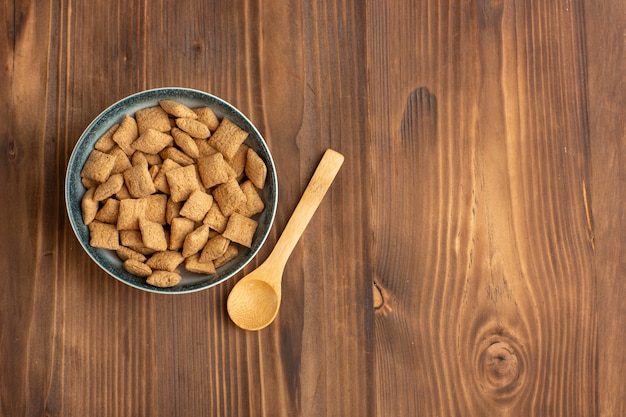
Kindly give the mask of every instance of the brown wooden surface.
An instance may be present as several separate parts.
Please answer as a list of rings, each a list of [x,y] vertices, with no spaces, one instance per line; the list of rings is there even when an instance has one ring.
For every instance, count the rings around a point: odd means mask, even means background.
[[[371,1],[136,1],[5,1],[0,2],[0,156],[0,231],[0,416],[410,416],[626,416],[626,142],[626,4],[622,1],[569,0]],[[330,146],[347,156],[341,172],[286,266],[282,308],[275,323],[260,332],[242,332],[229,321],[224,302],[236,279],[200,293],[175,296],[147,294],[121,284],[101,271],[84,253],[68,225],[63,196],[64,171],[73,146],[91,119],[113,102],[141,89],[179,85],[204,90],[230,101],[247,114],[265,136],[277,165],[280,193],[277,217],[269,242],[246,272],[264,259],[278,237],[324,150]]]

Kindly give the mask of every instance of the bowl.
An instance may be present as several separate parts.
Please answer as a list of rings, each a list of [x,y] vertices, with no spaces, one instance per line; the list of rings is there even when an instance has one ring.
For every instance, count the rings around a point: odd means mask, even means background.
[[[267,145],[259,131],[245,115],[231,104],[209,93],[187,88],[159,88],[139,92],[122,99],[106,109],[92,121],[80,137],[69,159],[65,181],[65,195],[67,212],[73,230],[81,245],[94,262],[111,276],[132,287],[149,292],[175,294],[194,292],[217,285],[232,277],[240,271],[255,257],[267,238],[275,218],[278,196],[278,186],[275,166]],[[146,279],[129,273],[122,267],[122,262],[115,251],[91,247],[88,227],[83,223],[81,205],[81,201],[86,190],[81,181],[81,171],[97,140],[113,125],[120,122],[126,114],[134,115],[136,111],[148,107],[158,106],[160,100],[176,100],[190,107],[210,107],[219,119],[227,117],[238,126],[249,134],[244,143],[254,150],[264,162],[267,168],[266,184],[260,194],[265,206],[262,212],[253,217],[258,223],[250,248],[241,247],[237,256],[227,263],[217,268],[215,274],[205,275],[190,273],[180,267],[182,279],[176,286],[166,288],[156,287],[146,283]]]

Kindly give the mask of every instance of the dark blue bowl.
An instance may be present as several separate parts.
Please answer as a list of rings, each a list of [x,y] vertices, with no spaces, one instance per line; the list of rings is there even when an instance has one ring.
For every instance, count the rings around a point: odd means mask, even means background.
[[[201,91],[184,88],[160,88],[140,92],[127,97],[110,106],[94,119],[80,137],[70,157],[66,173],[65,188],[66,206],[71,225],[80,243],[87,253],[102,269],[115,278],[135,288],[156,293],[188,293],[211,287],[223,282],[239,272],[255,257],[268,236],[274,220],[278,201],[278,186],[275,166],[269,150],[261,134],[244,114],[227,102],[215,96]],[[159,101],[167,99],[176,100],[190,107],[210,107],[220,119],[225,116],[250,134],[244,143],[254,149],[267,165],[267,176],[266,183],[261,195],[265,205],[264,211],[255,216],[258,226],[250,249],[242,248],[236,258],[218,268],[216,274],[204,275],[182,272],[182,280],[178,285],[168,288],[159,288],[147,284],[144,278],[134,276],[123,269],[121,261],[114,251],[91,247],[89,243],[89,229],[82,221],[81,200],[86,190],[81,181],[80,173],[84,164],[98,139],[113,125],[120,122],[126,114],[132,115],[138,110],[148,107],[157,106]]]

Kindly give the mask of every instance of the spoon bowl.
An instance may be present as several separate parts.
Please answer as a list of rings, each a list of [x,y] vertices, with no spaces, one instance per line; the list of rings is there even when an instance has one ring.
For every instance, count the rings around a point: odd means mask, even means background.
[[[248,277],[250,279],[243,280],[233,288],[228,298],[227,307],[230,317],[238,326],[247,330],[260,330],[272,322],[277,315],[281,301],[280,296],[273,287],[263,280],[258,278]]]
[[[264,263],[241,280],[233,287],[227,301],[227,308],[229,315],[234,323],[241,328],[247,330],[259,330],[269,325],[276,317],[279,309],[281,298],[281,282],[285,265],[291,253],[330,186],[343,163],[344,156],[329,148],[320,162],[275,247]]]

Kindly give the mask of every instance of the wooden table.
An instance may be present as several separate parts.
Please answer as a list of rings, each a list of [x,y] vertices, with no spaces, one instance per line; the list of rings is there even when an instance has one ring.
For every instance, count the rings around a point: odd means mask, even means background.
[[[0,240],[0,416],[626,416],[626,117],[626,3],[618,0],[442,1],[198,1],[8,1],[2,3],[0,102],[0,214],[3,236]],[[280,191],[277,218],[268,242],[246,273],[267,257],[325,149],[331,147],[346,155],[345,165],[287,264],[282,309],[273,325],[256,333],[235,328],[225,312],[225,299],[238,278],[201,292],[173,297],[141,292],[112,279],[86,256],[69,226],[63,198],[65,168],[73,146],[89,122],[108,105],[131,93],[159,86],[183,86],[210,92],[232,102],[248,115],[264,135],[276,161]]]

